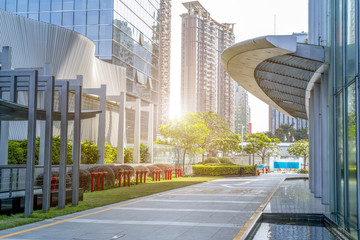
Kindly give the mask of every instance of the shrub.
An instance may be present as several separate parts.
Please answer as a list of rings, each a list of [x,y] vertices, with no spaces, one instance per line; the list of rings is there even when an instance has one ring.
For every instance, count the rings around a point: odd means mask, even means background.
[[[140,144],[140,163],[149,163],[150,161],[150,156],[149,149],[146,145],[142,144]]]
[[[235,163],[228,157],[219,157],[218,159],[221,164],[224,165],[235,165]]]
[[[113,147],[106,142],[105,143],[105,153],[104,160],[105,164],[110,164],[116,162],[117,156],[117,149]]]
[[[205,164],[208,163],[213,163],[220,164],[220,161],[215,157],[210,157],[206,159],[206,161],[205,159],[203,163]]]
[[[99,159],[99,155],[97,147],[98,146],[94,144],[93,141],[86,141],[81,143],[81,163],[84,164],[96,164]]]
[[[79,187],[84,189],[85,190],[90,190],[91,180],[91,173],[87,170],[83,169],[79,169]],[[72,170],[71,170],[66,174],[68,174],[72,182]]]
[[[35,181],[35,185],[38,186],[43,187],[43,174],[39,174],[36,179]],[[71,187],[71,178],[66,173],[65,177],[66,187],[67,188]],[[54,176],[58,178],[59,176],[59,172],[55,171],[53,171],[52,170],[50,179]],[[58,190],[58,181],[55,186],[55,190]]]
[[[219,164],[217,163],[206,163],[202,165],[209,166],[219,166]]]
[[[124,163],[133,163],[133,148],[124,148]]]
[[[53,136],[52,153],[52,164],[55,165],[59,165],[60,161],[60,140],[61,140],[60,136],[55,136],[54,138]],[[67,142],[67,156],[66,160],[67,164],[72,164],[72,142],[73,141],[69,140]],[[41,140],[38,137],[39,141]]]
[[[114,186],[115,180],[115,174],[112,168],[107,165],[96,165],[92,167],[87,170],[91,173],[90,174],[93,172],[102,172],[104,171],[108,173],[105,178],[105,187],[110,188]]]
[[[9,141],[8,146],[8,164],[26,164],[27,152],[26,145],[27,147],[27,140],[23,140],[25,141]]]
[[[128,165],[109,165],[113,170],[115,174],[117,181],[119,176],[118,174],[119,170],[131,170],[132,172],[130,176],[131,177],[135,176],[134,175],[134,168],[132,166]]]
[[[142,165],[137,165],[139,166],[134,166],[134,170],[135,172],[138,171],[142,171],[140,170],[147,171],[147,175],[149,175],[150,171],[148,168]]]
[[[148,176],[152,176],[152,172],[155,170],[162,170],[160,168],[154,165],[148,165],[150,166],[146,166],[149,170]]]
[[[193,168],[193,174],[198,175],[210,175],[214,176],[225,175],[239,175],[240,169],[240,167],[245,167],[245,174],[249,174],[248,175],[252,174],[254,170],[254,166],[242,165],[232,165],[224,166],[226,165],[216,166],[215,166],[195,165],[195,166],[191,167]]]
[[[298,173],[303,174],[308,174],[309,172],[309,170],[307,169],[300,169],[299,168]]]

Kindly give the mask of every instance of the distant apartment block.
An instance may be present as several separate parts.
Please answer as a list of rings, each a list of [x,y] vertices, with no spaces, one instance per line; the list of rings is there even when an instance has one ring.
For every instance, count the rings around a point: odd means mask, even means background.
[[[250,109],[248,95],[247,91],[242,87],[239,84],[235,83],[235,94],[234,92],[235,100],[234,107],[235,111],[234,132],[237,134],[243,134],[247,132],[249,132],[250,114]]]
[[[280,127],[280,125],[285,124],[292,125],[294,129],[298,130],[300,129],[307,128],[308,126],[308,121],[304,119],[298,118],[294,118],[280,112],[271,107],[269,107],[269,131],[274,132],[275,132],[276,129]]]
[[[197,1],[183,3],[188,12],[181,15],[182,19],[182,51],[181,60],[182,64],[181,85],[181,92],[182,112],[202,112],[213,111],[220,115],[229,125],[233,130],[234,124],[234,82],[221,66],[220,57],[223,51],[234,43],[235,38],[233,30],[234,25],[225,23],[222,24],[212,19],[209,12]]]

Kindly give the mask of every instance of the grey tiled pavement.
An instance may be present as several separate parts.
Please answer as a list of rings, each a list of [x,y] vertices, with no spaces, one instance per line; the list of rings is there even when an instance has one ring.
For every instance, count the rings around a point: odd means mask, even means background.
[[[285,177],[292,177],[287,174],[270,174],[257,177],[240,177],[226,178],[187,187],[166,192],[85,211],[10,229],[0,231],[0,237],[9,234],[46,225],[50,223],[57,223],[53,225],[11,236],[4,239],[19,239],[28,240],[32,239],[61,240],[70,239],[79,240],[102,239],[137,239],[146,240],[179,239],[183,240],[190,239],[200,240],[205,239],[233,239],[242,227],[258,208],[268,195],[279,183]],[[98,213],[94,213],[100,210],[106,210]],[[66,220],[60,223],[56,222]]]

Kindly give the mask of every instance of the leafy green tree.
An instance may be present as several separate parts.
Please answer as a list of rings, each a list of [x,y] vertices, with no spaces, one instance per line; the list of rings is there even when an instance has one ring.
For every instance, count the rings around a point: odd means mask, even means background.
[[[289,154],[294,155],[298,157],[299,157],[303,156],[304,160],[304,169],[306,169],[306,163],[307,157],[309,154],[309,142],[306,140],[302,139],[302,140],[297,141],[290,145],[288,149],[287,150]]]
[[[292,142],[293,140],[292,141],[295,131],[294,127],[293,129],[293,124],[291,125],[287,124],[283,124],[279,126],[280,127],[276,129],[274,134],[273,137],[277,138],[282,142]]]
[[[204,121],[207,127],[210,131],[207,137],[205,138],[204,142],[199,145],[200,148],[203,149],[202,157],[202,161],[204,161],[204,155],[205,151],[210,151],[214,146],[214,142],[216,146],[216,142],[221,141],[218,139],[225,139],[229,137],[233,134],[229,127],[229,125],[223,121],[220,116],[212,111],[208,111],[210,112],[203,112],[197,113],[200,118]]]
[[[203,143],[210,132],[206,125],[204,120],[199,117],[197,113],[187,113],[182,119],[170,120],[167,125],[159,125],[159,130],[161,134],[164,138],[168,139],[168,144],[175,146],[184,150],[183,157],[183,167],[185,167],[185,157],[187,152],[198,153],[204,151],[198,147]]]
[[[117,149],[106,142],[105,143],[105,153],[104,160],[105,164],[111,164],[115,162],[116,162],[117,156]]]
[[[308,140],[309,136],[308,138],[308,128],[302,128],[304,129],[299,129],[295,130],[294,135],[293,134],[295,141],[301,140],[303,139]]]
[[[149,163],[150,161],[150,157],[149,148],[144,144],[140,144],[140,163]]]
[[[268,157],[272,156],[278,153],[279,148],[276,144],[280,143],[280,140],[276,138],[270,138],[264,134],[263,133],[257,134],[259,133],[254,133],[247,136],[247,144],[244,149],[247,153],[252,154],[253,154],[253,166],[254,164],[254,155],[257,154],[262,160],[262,164],[265,164],[265,158]]]
[[[237,134],[233,134],[223,138],[217,138],[212,141],[212,144],[214,148],[220,151],[225,155],[229,152],[240,152],[242,148],[241,147],[240,142],[241,144],[241,136]]]

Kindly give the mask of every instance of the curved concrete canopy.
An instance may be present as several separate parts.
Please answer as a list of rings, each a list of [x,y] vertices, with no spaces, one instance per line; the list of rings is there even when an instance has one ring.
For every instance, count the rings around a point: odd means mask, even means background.
[[[311,45],[296,45],[296,37],[292,36],[266,36],[238,43],[225,50],[222,56],[222,65],[232,78],[248,91],[277,110],[291,116],[306,119],[305,94],[307,85],[313,75],[322,64],[323,60],[323,49]],[[313,46],[316,51],[312,51]]]

